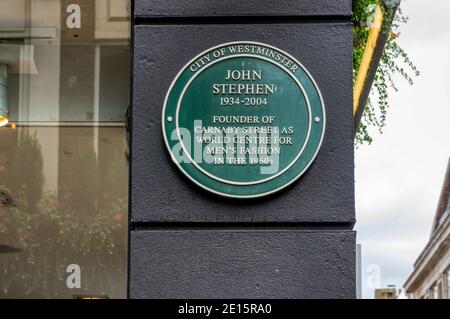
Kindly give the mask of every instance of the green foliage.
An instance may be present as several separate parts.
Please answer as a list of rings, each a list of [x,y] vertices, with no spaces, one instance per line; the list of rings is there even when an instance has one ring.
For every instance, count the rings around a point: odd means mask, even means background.
[[[66,286],[66,266],[73,263],[79,264],[83,270],[83,287],[73,294],[109,294],[113,291],[120,291],[124,285],[126,266],[125,259],[127,231],[127,198],[119,198],[110,203],[108,209],[100,209],[89,215],[84,215],[57,200],[55,196],[50,194],[44,194],[37,206],[37,211],[30,215],[23,200],[19,200],[17,207],[0,209],[0,244],[13,246],[21,253],[2,254],[0,260],[0,298],[21,295],[37,298],[67,298],[70,293]]]
[[[29,213],[34,213],[36,210],[36,206],[41,198],[43,191],[44,178],[43,169],[43,161],[41,147],[35,133],[33,133],[28,130],[21,130],[18,136],[17,147],[11,150],[8,157],[9,161],[5,164],[9,167],[4,173],[2,177],[3,180],[8,180],[11,187],[10,192],[17,195],[28,199],[25,204]]]
[[[58,191],[44,191],[44,172],[42,148],[38,136],[33,129],[24,128],[16,130],[7,129],[2,131],[0,142],[0,183],[4,184],[0,188],[8,191],[14,199],[14,205],[0,208],[0,298],[19,296],[38,298],[66,298],[74,294],[110,295],[123,290],[126,285],[126,251],[127,243],[128,179],[126,159],[120,149],[114,149],[102,154],[103,158],[100,166],[94,147],[81,137],[77,138],[79,145],[76,152],[71,153],[69,159],[60,160],[60,164],[67,166],[65,173],[70,174],[59,179]],[[66,266],[73,263],[79,264],[82,269],[82,288],[75,291],[68,289],[66,285]]]
[[[420,75],[417,67],[413,64],[405,50],[398,44],[397,40],[400,35],[400,27],[404,24],[408,22],[408,18],[403,14],[401,8],[397,8],[397,13],[392,22],[392,17],[391,10],[388,8],[385,13],[386,25],[393,25],[388,29],[384,29],[383,32],[388,32],[389,36],[376,73],[371,94],[367,103],[360,123],[355,136],[355,144],[372,143],[372,138],[369,132],[371,127],[376,128],[381,134],[386,124],[387,111],[389,107],[389,93],[391,89],[397,91],[396,78],[402,78],[413,85],[413,77]],[[354,23],[353,34],[354,41],[353,52],[353,79],[356,80],[357,74],[359,69],[370,30],[370,23],[373,18],[378,0],[353,0],[353,19]]]

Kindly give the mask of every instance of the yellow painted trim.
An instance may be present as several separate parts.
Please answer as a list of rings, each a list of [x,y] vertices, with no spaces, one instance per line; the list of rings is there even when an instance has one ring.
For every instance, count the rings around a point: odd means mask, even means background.
[[[354,94],[353,115],[355,116],[358,110],[360,100],[368,75],[372,61],[374,56],[377,43],[382,30],[383,20],[384,20],[383,11],[382,7],[378,4],[376,9],[374,18],[372,23],[372,27],[369,33],[368,39],[365,48],[363,56],[356,80],[354,86]]]
[[[6,117],[0,116],[0,127],[5,126],[7,125],[9,121],[8,120]]]

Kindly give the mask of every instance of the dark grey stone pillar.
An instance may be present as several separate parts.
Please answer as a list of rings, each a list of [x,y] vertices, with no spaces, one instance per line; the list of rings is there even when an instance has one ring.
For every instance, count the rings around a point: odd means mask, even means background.
[[[130,199],[131,216],[129,298],[355,298],[355,281],[354,182],[352,95],[352,33],[350,0],[227,0],[136,0],[134,10],[134,47]],[[316,159],[305,175],[287,189],[269,197],[249,200],[223,198],[204,191],[182,175],[172,162],[164,145],[161,127],[161,114],[165,96],[172,81],[181,68],[196,55],[212,46],[233,41],[255,41],[273,45],[295,56],[311,72],[322,92],[327,112],[327,128],[322,147]]]

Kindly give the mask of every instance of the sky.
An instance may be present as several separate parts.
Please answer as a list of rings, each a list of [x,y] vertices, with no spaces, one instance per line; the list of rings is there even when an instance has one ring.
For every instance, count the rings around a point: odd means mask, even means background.
[[[363,298],[373,298],[374,288],[392,285],[401,288],[413,269],[413,264],[428,241],[450,153],[450,27],[448,17],[450,13],[450,0],[403,0],[401,5],[404,13],[411,19],[400,30],[399,44],[406,50],[421,73],[412,87],[405,80],[397,79],[399,93],[392,90],[386,128],[383,134],[373,133],[374,143],[357,148],[355,155],[356,175],[356,188],[357,240],[362,246],[362,288]]]

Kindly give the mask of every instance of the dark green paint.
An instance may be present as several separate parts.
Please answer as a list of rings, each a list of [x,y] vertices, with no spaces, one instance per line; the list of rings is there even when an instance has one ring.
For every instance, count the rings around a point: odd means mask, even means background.
[[[225,196],[247,198],[267,195],[285,187],[301,176],[314,159],[321,144],[325,128],[325,116],[323,104],[319,90],[311,77],[301,64],[292,57],[276,48],[259,43],[245,42],[237,42],[215,47],[199,55],[183,68],[173,83],[167,95],[162,119],[164,135],[168,149],[182,171],[195,182],[206,189]],[[242,116],[254,122],[228,124],[214,123],[214,117]],[[205,134],[199,132],[199,127],[204,128],[216,127],[226,130],[234,130],[224,135],[215,133]],[[204,155],[209,150],[222,150],[222,146],[228,151],[228,155],[216,154],[217,160]],[[272,131],[267,134],[259,132],[250,134],[243,132],[244,128],[266,130],[269,126]],[[228,142],[237,139],[253,139],[256,144],[240,144]],[[269,154],[250,155],[240,153],[241,149],[255,151],[255,147],[260,153],[269,151]],[[281,138],[281,143],[257,144],[259,140]],[[216,139],[214,143],[207,143],[202,137]],[[273,121],[269,123],[262,123],[272,117]],[[240,164],[228,162],[237,160]]]

